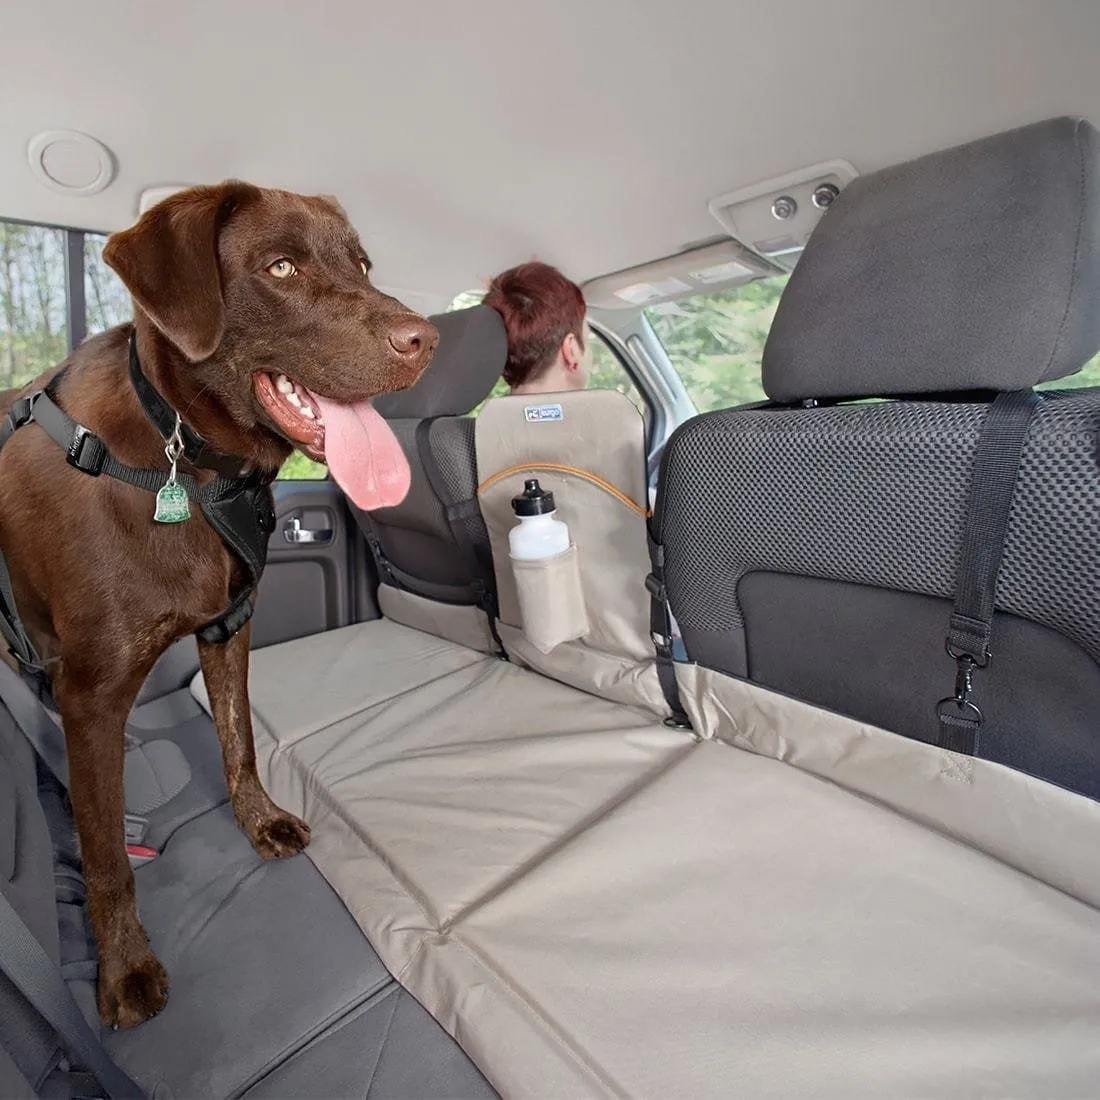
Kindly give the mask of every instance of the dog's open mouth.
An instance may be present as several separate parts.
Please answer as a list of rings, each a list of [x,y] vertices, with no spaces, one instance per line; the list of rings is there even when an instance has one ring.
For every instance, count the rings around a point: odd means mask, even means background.
[[[408,492],[411,476],[407,460],[391,429],[367,399],[346,405],[312,392],[284,375],[258,371],[253,376],[253,388],[258,401],[281,432],[312,458],[327,463],[336,481],[359,508],[369,510],[398,505]]]

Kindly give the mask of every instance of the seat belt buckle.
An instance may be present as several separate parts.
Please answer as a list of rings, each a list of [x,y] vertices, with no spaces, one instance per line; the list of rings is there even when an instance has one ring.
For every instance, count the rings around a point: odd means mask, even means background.
[[[143,816],[126,812],[124,822],[125,838],[127,845],[141,845],[148,831],[148,820]]]
[[[663,604],[667,604],[667,592],[663,581],[651,572],[645,577],[645,588],[652,598]]]
[[[92,476],[100,477],[106,462],[107,450],[97,435],[82,425],[76,424],[66,452],[66,459],[69,465]]]
[[[127,856],[133,869],[139,867],[151,861],[159,854],[156,850],[143,843],[148,830],[148,819],[138,814],[126,813],[124,821],[124,827]]]

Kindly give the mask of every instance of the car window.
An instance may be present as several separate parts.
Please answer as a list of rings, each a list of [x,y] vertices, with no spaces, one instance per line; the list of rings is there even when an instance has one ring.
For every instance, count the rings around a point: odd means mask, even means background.
[[[98,333],[130,320],[133,316],[132,301],[129,293],[115,272],[104,262],[102,254],[107,238],[104,234],[85,234],[84,245],[84,289],[87,332],[91,334]]]
[[[662,343],[688,394],[698,410],[702,412],[763,400],[765,396],[760,382],[763,348],[780,296],[789,276],[783,275],[758,280],[730,290],[691,297],[648,307],[645,315]]]
[[[764,346],[788,274],[754,281],[732,290],[665,303],[647,308],[645,313],[697,409],[702,413],[765,399],[760,380]],[[1078,372],[1068,378],[1042,383],[1037,389],[1063,389],[1100,386],[1100,352]]]
[[[68,352],[67,309],[65,270],[65,231],[55,228],[0,221],[0,389],[22,386],[50,367],[64,359]]]

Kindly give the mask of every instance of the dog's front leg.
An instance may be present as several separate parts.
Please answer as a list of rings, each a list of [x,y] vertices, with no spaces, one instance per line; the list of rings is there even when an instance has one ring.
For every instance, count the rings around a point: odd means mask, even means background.
[[[225,775],[235,817],[257,851],[264,859],[279,858],[297,854],[309,843],[309,825],[280,808],[269,797],[258,778],[248,693],[248,662],[250,646],[250,624],[246,626],[223,645],[199,641],[199,657],[218,735],[221,742]]]
[[[63,659],[52,684],[64,724],[71,779],[70,796],[79,837],[88,899],[88,911],[99,952],[98,1009],[101,1020],[109,1026],[131,1027],[157,1014],[167,1001],[168,975],[152,951],[136,910],[134,879],[125,848],[124,811],[124,732],[126,719],[148,667],[132,668],[123,673],[103,661],[97,666],[82,665],[79,659]]]

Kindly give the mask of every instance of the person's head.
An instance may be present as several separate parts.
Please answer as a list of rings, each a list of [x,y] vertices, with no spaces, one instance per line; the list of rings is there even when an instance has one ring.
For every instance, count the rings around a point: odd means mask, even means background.
[[[507,333],[508,355],[503,377],[514,393],[556,392],[585,388],[590,370],[591,341],[587,330],[585,302],[580,288],[551,266],[540,262],[528,262],[504,272],[492,280],[483,302],[500,312]]]

